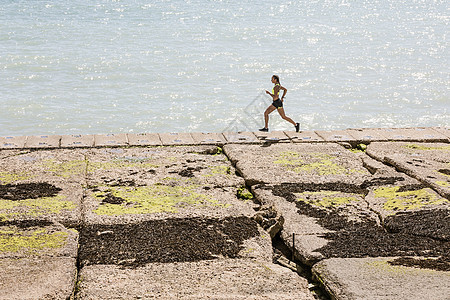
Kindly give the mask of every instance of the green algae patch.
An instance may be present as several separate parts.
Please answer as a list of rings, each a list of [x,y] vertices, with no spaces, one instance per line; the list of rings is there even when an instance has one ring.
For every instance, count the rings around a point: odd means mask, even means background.
[[[444,204],[450,202],[446,199],[440,197],[429,188],[424,188],[416,190],[400,191],[400,187],[383,187],[375,189],[374,193],[376,198],[383,198],[387,200],[382,207],[386,210],[410,210],[419,209],[427,206]]]
[[[273,162],[279,164],[286,167],[290,170],[296,173],[306,173],[310,174],[315,173],[319,175],[348,175],[356,173],[364,173],[364,171],[348,168],[336,162],[337,158],[331,155],[322,153],[311,153],[303,156],[303,160],[298,152],[287,151],[281,153],[278,159]],[[305,162],[306,159],[309,162]]]
[[[20,216],[20,217],[27,216],[35,217],[43,215],[53,214],[57,214],[65,210],[71,211],[75,209],[76,207],[75,203],[65,200],[67,197],[63,195],[58,195],[53,197],[44,197],[35,199],[13,200],[6,200],[0,199],[0,221],[10,220]]]
[[[367,148],[367,145],[365,144],[357,144],[359,145],[355,145],[357,146],[349,149],[349,150],[354,153],[362,153],[366,152]]]
[[[450,187],[450,183],[446,181],[436,181],[435,183],[440,186],[443,187]]]
[[[0,183],[5,184],[9,184],[18,181],[28,180],[34,177],[26,172],[15,173],[0,171]]]
[[[286,167],[290,170],[296,173],[306,173],[310,174],[315,173],[321,175],[348,175],[356,173],[365,173],[362,171],[356,170],[348,168],[337,163],[336,160],[337,158],[331,155],[322,153],[312,153],[308,154],[307,160],[313,162],[305,162],[305,160],[301,158],[299,153],[290,151],[286,151],[281,153],[278,159],[273,162],[279,164]]]
[[[448,146],[428,146],[413,144],[408,144],[403,146],[404,148],[416,150],[431,151],[431,150],[446,151],[450,151],[450,145]]]
[[[44,228],[40,228],[35,230],[19,231],[13,227],[4,226],[0,228],[0,253],[5,252],[15,253],[20,252],[24,252],[28,254],[32,254],[42,250],[58,248],[65,246],[68,236],[68,232],[49,232]]]
[[[296,195],[298,196],[297,201],[301,201],[317,207],[328,208],[335,208],[340,206],[349,204],[353,202],[358,202],[362,199],[363,195],[359,194],[351,193],[345,193],[337,191],[328,191],[322,190],[324,191],[314,191],[316,192],[308,191]]]
[[[384,260],[377,260],[366,262],[365,265],[373,269],[381,270],[386,273],[408,275],[417,275],[429,273],[431,274],[437,271],[432,268],[420,268],[409,265],[410,266],[398,263],[394,260],[382,259]]]
[[[49,160],[45,160],[42,164],[43,168],[44,166],[45,171],[53,173],[60,177],[64,178],[68,178],[76,175],[80,175],[84,176],[86,174],[87,164],[87,160],[75,160],[60,162],[51,159]]]
[[[250,200],[254,198],[254,195],[245,187],[240,187],[237,192],[237,196],[239,199],[246,200]]]
[[[108,192],[95,192],[95,196],[103,199],[98,208],[93,211],[98,215],[113,215],[136,214],[147,214],[167,212],[170,213],[176,213],[181,209],[190,206],[204,207],[208,206],[223,207],[229,207],[231,204],[222,204],[218,201],[206,195],[195,192],[198,187],[194,185],[189,186],[150,185],[152,186],[128,187],[109,187]]]
[[[210,166],[211,174],[205,176],[223,175],[230,175],[231,173],[231,167],[229,166]]]

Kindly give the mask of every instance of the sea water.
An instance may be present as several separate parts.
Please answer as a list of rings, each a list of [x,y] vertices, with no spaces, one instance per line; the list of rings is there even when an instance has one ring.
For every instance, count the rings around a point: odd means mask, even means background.
[[[288,91],[284,103],[286,114],[301,124],[302,130],[337,129],[371,127],[444,126],[450,125],[449,60],[449,41],[450,2],[445,0],[302,0],[298,1],[272,0],[155,0],[151,1],[137,0],[2,0],[0,8],[0,136],[9,135],[168,132],[219,132],[233,130],[256,130],[263,126],[263,112],[272,100],[264,91],[272,89],[271,76],[277,74]],[[282,120],[275,111],[270,118],[270,130],[292,130],[293,126]]]

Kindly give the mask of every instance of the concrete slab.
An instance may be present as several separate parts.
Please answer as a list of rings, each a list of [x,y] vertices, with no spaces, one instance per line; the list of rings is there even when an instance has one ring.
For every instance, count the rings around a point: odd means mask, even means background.
[[[223,134],[226,139],[229,143],[248,144],[257,144],[261,143],[259,139],[257,138],[253,132],[224,132]]]
[[[94,135],[83,135],[79,134],[77,135],[63,135],[61,139],[61,147],[66,148],[76,148],[89,147],[93,147],[94,145]]]
[[[446,143],[405,143],[399,142],[397,143],[372,143],[367,149],[367,153],[371,156],[379,160],[392,165],[408,175],[417,179],[435,190],[444,197],[450,199],[450,145]]]
[[[7,136],[3,137],[0,137],[0,149],[21,149],[25,147],[25,145],[27,137],[25,136]]]
[[[74,290],[77,276],[76,259],[68,257],[41,257],[43,258],[0,259],[0,287],[0,299],[19,300],[52,299],[70,299]]]
[[[253,132],[256,137],[263,143],[290,143],[291,141],[289,137],[283,132],[281,131],[276,131],[266,132],[256,131],[258,132]]]
[[[87,162],[84,153],[87,150],[81,149],[76,150],[60,149],[44,150],[27,152],[3,158],[0,162],[0,184],[5,184],[23,181],[33,182],[46,181],[59,181],[63,180],[69,182],[76,182],[82,184],[86,182],[85,178],[87,167]]]
[[[40,135],[38,136],[31,136],[27,137],[25,144],[25,148],[56,148],[60,147],[61,136],[59,135]]]
[[[333,131],[316,131],[316,134],[323,138],[325,141],[330,142],[347,142],[356,141],[355,137],[353,137],[349,131],[345,130],[337,130]]]
[[[1,159],[5,158],[22,154],[27,153],[28,153],[31,151],[28,149],[19,150],[21,149],[15,149],[13,150],[0,150],[0,159]]]
[[[315,131],[302,131],[298,132],[292,131],[285,131],[284,133],[290,138],[292,142],[296,143],[300,143],[304,142],[308,143],[317,142],[324,142],[323,138],[322,138],[315,133]]]
[[[430,128],[445,136],[449,139],[448,140],[447,142],[449,142],[450,140],[450,127],[434,127]]]
[[[120,220],[129,222],[174,216],[180,217],[197,216],[212,216],[216,217],[226,215],[251,214],[251,205],[237,199],[237,191],[245,185],[244,180],[235,174],[234,168],[223,154],[216,155],[208,154],[218,150],[216,146],[186,146],[179,147],[138,148],[120,149],[96,149],[89,152],[87,156],[89,161],[88,176],[88,183],[90,187],[85,200],[85,214],[88,222],[116,222]]]
[[[157,147],[155,148],[129,148],[125,149],[119,148],[92,149],[85,154],[89,163],[87,175],[90,185],[124,185],[120,182],[131,181],[138,186],[141,185],[161,183],[175,181],[188,180],[190,184],[224,186],[232,186],[239,187],[245,184],[243,179],[235,175],[234,169],[224,154],[218,154],[218,146],[204,146]]]
[[[372,210],[378,213],[383,222],[388,216],[392,216],[404,212],[414,212],[426,210],[431,210],[448,209],[450,212],[450,201],[442,197],[433,190],[429,188],[425,188],[419,184],[409,185],[405,183],[398,183],[394,185],[377,187],[371,188],[369,193],[366,197],[366,200]]]
[[[321,251],[329,242],[326,236],[332,234],[345,234],[346,229],[344,224],[361,224],[370,223],[377,227],[378,216],[369,209],[364,199],[365,190],[356,188],[352,191],[342,186],[326,187],[296,184],[281,184],[279,185],[258,185],[253,188],[257,200],[263,204],[273,206],[283,217],[285,221],[280,236],[286,245],[291,249],[295,248],[295,257],[303,263],[310,266],[325,257]],[[342,227],[334,225],[338,222]]]
[[[288,269],[267,261],[258,261],[242,259],[219,259],[213,260],[185,263],[148,264],[147,266],[135,269],[124,269],[116,266],[106,265],[89,266],[82,269],[80,274],[83,279],[80,285],[79,299],[109,299],[124,298],[128,299],[141,298],[176,299],[288,299],[313,300],[314,298],[308,289],[307,281]]]
[[[137,222],[109,224],[87,224],[82,228],[80,236],[79,261],[82,266],[97,265],[117,265],[123,267],[143,267],[148,264],[157,263],[190,262],[228,258],[244,258],[271,262],[272,256],[272,246],[270,237],[249,216],[226,216],[222,218],[196,217],[183,218],[178,216]]]
[[[121,134],[98,134],[94,135],[94,146],[97,147],[107,147],[124,146],[128,145],[128,143],[127,134],[123,133]]]
[[[209,185],[192,185],[185,181],[172,181],[167,183],[155,184],[133,187],[126,186],[108,187],[101,187],[88,191],[85,200],[85,220],[87,224],[111,224],[132,223],[169,218],[206,217],[217,218],[227,216],[252,216],[254,212],[251,205],[237,198],[237,188],[231,187],[216,188]]]
[[[379,130],[381,135],[385,136],[389,141],[398,141],[421,142],[448,142],[448,137],[436,131],[431,128],[380,128]]]
[[[4,185],[0,185],[0,221],[17,221],[43,219],[62,223],[66,226],[73,227],[81,225],[82,221],[82,203],[84,194],[84,190],[81,184],[61,181],[46,181],[41,179],[39,182],[29,181],[18,181]]]
[[[329,231],[318,224],[315,218],[299,213],[295,203],[288,201],[282,197],[273,194],[274,186],[260,186],[252,189],[252,190],[256,198],[262,205],[271,206],[285,219],[284,224],[280,236],[286,245],[291,249],[295,248],[295,257],[303,263],[311,266],[316,262],[324,258],[324,257],[321,253],[316,251],[327,244],[327,240],[321,237],[321,236]],[[292,242],[294,238],[296,242]]]
[[[191,135],[193,139],[196,144],[221,145],[220,146],[225,144],[226,140],[222,133],[191,133]]]
[[[382,136],[382,132],[380,129],[366,128],[361,128],[359,129],[347,129],[346,131],[358,141],[356,142],[362,142],[366,143],[378,141],[387,141],[388,139],[383,134]]]
[[[224,146],[224,150],[228,157],[235,163],[238,170],[243,176],[249,186],[258,183],[269,183],[273,184],[285,182],[296,183],[335,184],[360,184],[369,177],[371,176],[370,172],[364,167],[360,158],[354,153],[334,143],[321,143],[317,144],[300,143],[296,144],[275,144],[268,147],[253,145],[244,145],[228,144]]]
[[[0,222],[0,260],[7,258],[28,258],[51,257],[65,257],[76,258],[78,250],[78,232],[74,230],[68,230],[60,224],[42,220],[34,220],[32,221],[22,221]]]
[[[161,140],[160,139],[159,134],[153,133],[142,133],[138,134],[127,134],[128,142],[129,146],[161,146],[162,144]]]
[[[163,145],[165,146],[184,145],[192,145],[196,144],[192,137],[190,133],[160,133],[159,135]]]
[[[447,299],[450,294],[450,272],[430,270],[413,267],[399,266],[389,264],[396,258],[334,258],[325,260],[315,265],[313,269],[313,273],[325,287],[332,296],[333,299],[346,299],[389,300],[393,299],[404,300]]]

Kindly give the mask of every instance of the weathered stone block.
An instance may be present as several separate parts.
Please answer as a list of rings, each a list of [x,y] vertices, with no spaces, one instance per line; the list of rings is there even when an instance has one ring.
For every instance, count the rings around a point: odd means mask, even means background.
[[[447,143],[410,143],[400,142],[396,143],[393,142],[389,143],[371,143],[366,151],[369,155],[379,160],[394,166],[399,170],[417,179],[437,191],[439,194],[448,199],[450,198],[450,145]]]
[[[290,143],[291,141],[289,137],[283,132],[281,131],[276,131],[266,132],[256,131],[258,132],[254,132],[255,136],[263,143]]]
[[[211,145],[224,145],[226,142],[226,140],[222,133],[191,133],[191,135],[195,143],[200,145],[204,144]]]
[[[93,147],[94,145],[94,135],[63,135],[61,139],[61,147],[66,148],[72,148]]]
[[[361,183],[371,175],[369,171],[364,167],[360,158],[354,153],[334,143],[306,144],[301,143],[297,144],[276,144],[269,147],[263,147],[255,145],[225,145],[224,150],[230,159],[235,163],[238,170],[243,176],[249,186],[258,183],[270,183],[274,184],[284,182],[328,184],[356,184]]]
[[[7,136],[3,137],[0,137],[0,149],[21,149],[25,147],[25,145],[27,137],[25,136]]]
[[[259,139],[257,138],[253,132],[224,132],[223,134],[226,139],[229,143],[248,144],[257,144],[261,143]]]
[[[192,137],[190,133],[161,133],[159,135],[163,145],[165,146],[184,145],[192,145],[196,144]]]
[[[389,141],[399,141],[422,142],[448,142],[448,137],[430,128],[381,128],[377,130],[379,130],[381,135],[385,136]]]
[[[78,249],[78,232],[74,230],[70,230],[64,227],[60,224],[45,220],[38,220],[10,221],[4,221],[0,222],[0,259],[11,258],[23,258],[54,257],[67,257],[76,258]]]
[[[356,141],[355,137],[353,137],[349,131],[343,130],[336,130],[334,131],[316,131],[317,135],[318,135],[328,142],[347,142]]]
[[[87,164],[84,153],[85,150],[81,150],[56,149],[54,150],[44,150],[21,153],[4,158],[0,162],[0,184],[4,184],[22,181],[32,182],[53,181],[59,181],[63,180],[69,182],[85,183],[85,179]]]
[[[40,135],[38,136],[31,136],[27,137],[25,144],[25,148],[56,148],[60,147],[61,136],[59,135]]]
[[[292,131],[285,131],[285,134],[290,138],[292,142],[297,143],[305,143],[320,142],[324,142],[323,138],[322,138],[318,135],[317,135],[315,131],[302,131],[298,132]]]
[[[334,258],[325,260],[316,264],[313,268],[313,273],[325,287],[332,296],[333,299],[346,299],[389,300],[393,299],[412,300],[435,299],[447,299],[450,294],[450,272],[438,271],[427,269],[423,269],[412,266],[392,265],[396,258]]]
[[[127,134],[122,133],[124,134],[98,134],[94,135],[94,146],[97,147],[107,147],[124,146],[128,145],[128,143]]]
[[[382,134],[382,130],[378,129],[368,128],[362,128],[360,129],[347,129],[346,131],[353,137],[354,137],[357,142],[367,142],[384,141],[388,141],[387,137],[383,136]]]
[[[238,199],[237,192],[244,184],[243,179],[236,175],[233,167],[223,154],[212,154],[218,151],[217,146],[188,146],[184,147],[172,147],[121,149],[98,149],[90,151],[87,155],[89,163],[88,174],[89,189],[85,200],[86,216],[88,222],[102,222],[108,220],[125,220],[132,221],[156,218],[163,216],[179,216],[200,215],[217,216],[241,214],[250,209],[250,205]]]
[[[76,281],[77,271],[75,258],[65,257],[44,257],[40,258],[16,258],[0,259],[0,299],[17,300],[54,299],[68,299],[72,296]]]
[[[450,140],[450,127],[432,127],[432,129],[445,136],[448,138],[447,142],[449,142]]]
[[[162,143],[160,139],[159,134],[155,133],[143,133],[139,134],[127,134],[128,142],[129,146],[158,146],[162,145]]]
[[[217,259],[213,260],[185,263],[169,263],[165,264],[153,263],[137,269],[125,269],[115,266],[101,265],[84,267],[80,274],[83,279],[80,285],[80,292],[77,299],[89,299],[138,298],[183,299],[217,299],[225,297],[232,299],[290,299],[313,300],[314,298],[308,289],[307,281],[290,270],[267,261],[240,259]]]

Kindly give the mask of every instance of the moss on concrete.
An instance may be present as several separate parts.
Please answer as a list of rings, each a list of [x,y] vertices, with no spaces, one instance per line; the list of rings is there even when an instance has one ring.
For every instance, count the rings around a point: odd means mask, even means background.
[[[231,168],[228,166],[209,166],[211,174],[205,175],[206,176],[223,175],[229,175],[231,172]]]
[[[440,186],[443,187],[450,187],[450,183],[446,181],[436,181],[435,183]]]
[[[330,208],[335,208],[344,205],[349,204],[352,202],[357,202],[362,199],[363,195],[351,193],[345,193],[337,191],[327,191],[323,190],[323,191],[312,192],[310,191],[304,192],[296,195],[298,196],[297,201],[302,201],[311,205],[319,207]]]
[[[54,173],[58,176],[65,178],[68,178],[74,175],[84,175],[86,172],[87,164],[87,160],[75,160],[60,162],[51,159],[49,160],[45,160],[42,165],[44,167],[45,171]]]
[[[410,210],[419,209],[425,206],[439,205],[450,202],[448,200],[439,196],[430,189],[428,188],[424,188],[416,190],[399,191],[400,187],[382,187],[378,188],[374,191],[375,197],[380,198],[384,198],[385,200],[383,207],[386,210]]]
[[[402,146],[405,148],[417,150],[429,151],[431,150],[450,151],[450,145],[448,146],[427,146],[415,144],[409,144]]]
[[[24,251],[28,254],[36,253],[37,251],[49,248],[60,248],[64,246],[68,237],[68,233],[59,231],[55,232],[49,232],[44,228],[40,228],[35,230],[19,231],[12,226],[4,228],[0,228],[0,252],[8,252],[15,253],[20,251]]]
[[[437,272],[435,270],[427,269],[422,269],[410,267],[399,265],[395,265],[391,264],[389,260],[386,260],[382,259],[384,260],[379,260],[369,261],[364,264],[367,266],[373,268],[386,273],[401,274],[407,274],[414,275],[428,273],[433,273]]]
[[[110,203],[103,201],[94,212],[99,215],[113,215],[136,214],[148,214],[165,212],[176,213],[181,208],[188,206],[206,206],[227,207],[231,205],[227,204],[222,204],[218,201],[206,195],[194,191],[199,187],[195,185],[185,186],[151,185],[150,186],[130,187],[109,187],[108,194],[117,199],[121,199],[120,203]],[[105,198],[105,192],[98,192],[93,195],[99,198]]]
[[[285,151],[280,154],[277,160],[274,161],[274,163],[282,165],[295,172],[296,173],[316,173],[320,175],[348,175],[356,173],[364,173],[364,171],[360,170],[351,169],[341,165],[336,162],[337,158],[331,155],[322,153],[310,153],[306,155],[310,157],[307,157],[306,159],[314,162],[307,163],[302,159],[299,153],[290,151]],[[304,153],[302,157],[306,157]]]
[[[0,183],[3,184],[9,184],[18,181],[27,180],[32,178],[32,175],[31,175],[26,172],[22,172],[16,173],[10,172],[0,171]]]
[[[11,220],[18,216],[30,216],[34,217],[42,215],[53,214],[57,214],[64,210],[72,210],[76,208],[76,204],[70,201],[65,201],[66,197],[62,195],[58,195],[53,197],[44,197],[36,199],[14,200],[0,200],[0,221]]]
[[[254,198],[253,194],[245,187],[240,187],[237,192],[237,196],[239,199],[246,200],[250,200]]]

